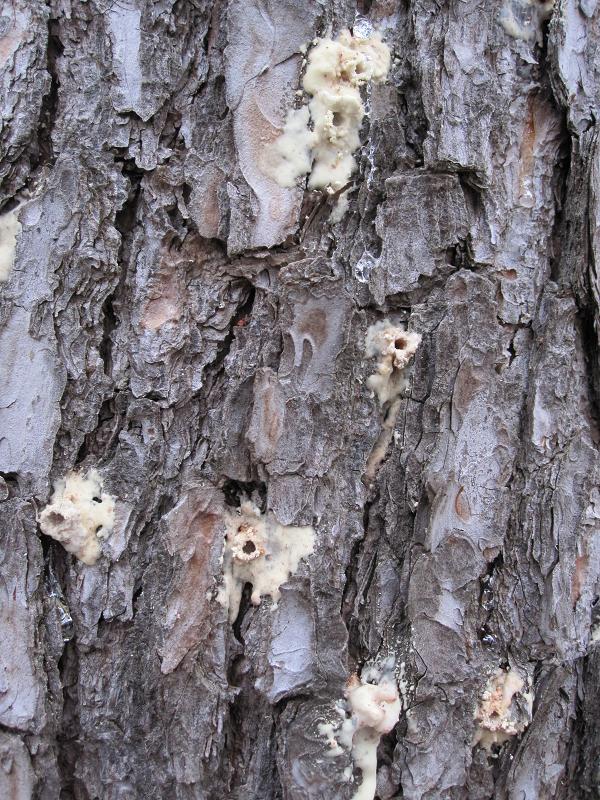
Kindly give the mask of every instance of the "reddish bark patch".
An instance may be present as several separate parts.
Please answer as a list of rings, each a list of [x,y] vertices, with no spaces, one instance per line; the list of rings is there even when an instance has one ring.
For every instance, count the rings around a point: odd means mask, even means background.
[[[464,491],[464,487],[461,486],[456,494],[454,506],[457,516],[464,521],[467,522],[471,519],[471,513],[468,499]]]
[[[218,561],[222,548],[223,537],[222,524],[222,507],[219,496],[212,487],[191,490],[168,516],[167,546],[170,553],[179,555],[183,564],[174,578],[172,590],[166,604],[165,625],[167,632],[163,646],[160,651],[162,658],[161,671],[166,674],[173,671],[187,654],[205,640],[210,630],[210,592],[214,583],[214,566]]]
[[[587,575],[587,570],[589,562],[589,556],[585,554],[577,557],[575,561],[575,569],[573,575],[571,586],[571,600],[574,607],[581,596],[582,587]]]

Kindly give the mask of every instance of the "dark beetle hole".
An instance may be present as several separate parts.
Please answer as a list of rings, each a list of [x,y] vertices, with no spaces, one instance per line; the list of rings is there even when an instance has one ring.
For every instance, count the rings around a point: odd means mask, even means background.
[[[247,554],[251,554],[256,550],[256,546],[255,546],[254,542],[247,540],[243,546],[243,552]]]
[[[333,117],[332,121],[334,126],[336,126],[336,127],[341,125],[343,121],[343,114],[339,112],[333,112]]]
[[[101,503],[102,501],[100,497],[94,496],[92,499],[93,501],[97,503]]]
[[[394,345],[396,349],[401,350],[406,346],[406,341],[405,339],[400,337],[395,340]]]

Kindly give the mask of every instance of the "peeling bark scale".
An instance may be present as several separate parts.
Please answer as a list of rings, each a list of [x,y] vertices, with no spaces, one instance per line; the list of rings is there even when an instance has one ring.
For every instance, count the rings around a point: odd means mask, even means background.
[[[0,157],[0,800],[351,800],[535,800],[600,798],[600,10],[595,0],[0,0],[2,111]],[[303,172],[314,146],[303,76],[320,41],[342,42],[360,73],[371,51],[350,36],[376,39],[383,64],[391,56],[386,80],[355,80],[344,110],[332,96],[339,71],[312,89],[312,124],[322,132],[319,159],[337,158],[332,142],[341,140],[352,181],[339,208],[343,185],[290,178],[279,186],[268,163],[283,133],[304,128]],[[334,137],[352,103],[358,127]]]

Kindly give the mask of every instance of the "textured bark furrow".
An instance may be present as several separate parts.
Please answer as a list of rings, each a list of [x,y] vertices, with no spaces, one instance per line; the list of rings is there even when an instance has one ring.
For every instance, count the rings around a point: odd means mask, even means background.
[[[36,171],[46,165],[51,165],[53,161],[52,134],[56,123],[59,83],[56,65],[64,50],[60,37],[60,20],[49,18],[48,23],[46,62],[46,70],[50,78],[50,82],[47,93],[43,96],[39,120],[39,125],[36,137],[34,156],[31,163],[31,173],[30,178],[36,175]]]

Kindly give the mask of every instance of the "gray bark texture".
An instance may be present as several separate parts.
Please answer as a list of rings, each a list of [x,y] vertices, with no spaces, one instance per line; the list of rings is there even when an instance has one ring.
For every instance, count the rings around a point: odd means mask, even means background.
[[[0,170],[2,211],[21,206],[14,270],[0,289],[0,799],[351,800],[361,780],[349,754],[329,757],[318,724],[329,719],[350,675],[391,654],[403,670],[403,710],[396,728],[379,741],[377,795],[380,800],[600,798],[600,591],[600,143],[600,3],[596,0],[557,0],[548,20],[525,0],[3,0],[0,4],[2,99]],[[388,80],[364,91],[368,106],[346,215],[334,225],[327,193],[280,187],[261,171],[261,156],[297,100],[305,43],[356,26],[380,30],[394,57]],[[282,586],[280,601],[251,605],[247,585],[235,622],[219,602],[224,513],[250,498],[284,525],[315,527],[315,549]],[[58,478],[94,468],[116,500],[116,525],[95,565],[86,566],[40,530],[38,520]],[[367,327],[386,318],[422,335],[393,429],[366,383],[375,366],[364,351]],[[530,678],[533,700],[532,723],[492,752],[474,744],[477,705],[494,670],[510,668]],[[521,39],[502,22],[508,10],[518,19],[531,17],[535,35]]]

